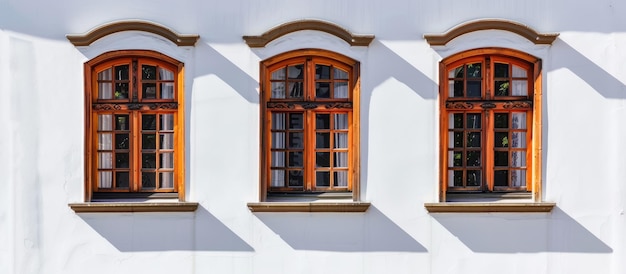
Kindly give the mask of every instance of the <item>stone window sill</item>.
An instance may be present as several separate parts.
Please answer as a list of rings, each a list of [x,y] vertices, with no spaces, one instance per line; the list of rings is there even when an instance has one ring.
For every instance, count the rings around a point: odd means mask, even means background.
[[[256,203],[247,203],[248,208],[253,212],[365,212],[369,207],[372,204],[368,202],[256,202]]]
[[[119,213],[124,212],[194,212],[198,206],[198,202],[87,202],[85,203],[70,203],[69,207],[77,213],[98,213],[115,212]]]
[[[429,213],[483,213],[506,212],[535,213],[547,213],[552,211],[556,204],[548,202],[445,202],[443,203],[425,203],[424,205]]]

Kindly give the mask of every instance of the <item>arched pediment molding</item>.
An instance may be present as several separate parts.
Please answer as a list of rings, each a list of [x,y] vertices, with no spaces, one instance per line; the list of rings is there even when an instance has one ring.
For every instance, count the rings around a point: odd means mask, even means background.
[[[286,23],[273,28],[259,36],[243,36],[243,38],[249,47],[263,47],[273,40],[290,33],[303,30],[312,30],[325,32],[335,36],[345,41],[352,46],[368,46],[374,38],[374,35],[356,35],[341,27],[328,22],[317,20],[300,20]]]
[[[559,34],[557,33],[540,33],[525,25],[512,21],[500,19],[483,19],[467,22],[459,25],[442,34],[425,34],[424,37],[431,46],[441,46],[445,45],[452,40],[457,37],[471,32],[485,30],[502,30],[511,32],[520,35],[535,44],[546,44],[551,45]]]
[[[92,43],[101,38],[114,33],[126,31],[142,31],[158,35],[171,41],[178,46],[194,46],[200,36],[196,34],[180,34],[170,29],[158,24],[146,21],[132,20],[127,20],[125,21],[119,21],[106,24],[99,26],[84,34],[71,34],[66,36],[71,43],[76,46],[88,46]]]

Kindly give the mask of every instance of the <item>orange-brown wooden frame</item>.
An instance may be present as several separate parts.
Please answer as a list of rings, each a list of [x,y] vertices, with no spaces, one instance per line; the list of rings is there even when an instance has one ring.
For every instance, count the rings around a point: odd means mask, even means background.
[[[175,74],[176,83],[175,90],[175,100],[178,105],[175,112],[174,139],[174,151],[175,188],[177,192],[179,201],[185,201],[185,168],[184,131],[184,64],[177,60],[168,56],[154,51],[144,50],[121,50],[104,53],[90,60],[84,64],[85,90],[85,194],[85,201],[90,202],[97,183],[96,176],[97,169],[95,160],[97,156],[96,150],[95,131],[97,124],[97,118],[92,107],[97,90],[97,74],[95,70],[96,67],[106,63],[113,63],[117,60],[123,58],[151,58],[169,64],[176,69]]]
[[[528,170],[531,180],[530,184],[526,187],[531,189],[533,202],[540,202],[542,198],[541,195],[542,179],[541,170],[542,160],[541,133],[542,117],[541,113],[542,105],[542,83],[541,60],[531,55],[516,50],[503,48],[482,48],[461,52],[446,58],[440,62],[440,159],[439,199],[441,203],[446,201],[447,187],[447,171],[448,165],[446,156],[448,148],[447,137],[448,135],[446,102],[448,98],[448,76],[447,71],[450,65],[459,61],[472,58],[488,55],[500,56],[509,59],[518,59],[529,64],[533,72],[531,82],[533,86],[528,89],[533,93],[528,96],[532,98],[532,114],[529,118],[527,129],[532,130],[529,150],[527,154]]]
[[[349,123],[349,138],[350,164],[351,174],[348,174],[351,178],[350,182],[352,186],[352,197],[355,202],[360,200],[360,131],[359,123],[360,119],[360,79],[359,62],[340,54],[326,50],[316,49],[301,49],[288,52],[266,59],[260,63],[260,83],[261,93],[260,122],[261,137],[260,140],[261,145],[260,160],[261,164],[260,173],[260,186],[259,201],[265,202],[269,188],[269,182],[268,175],[270,168],[269,157],[270,146],[268,133],[271,127],[268,115],[272,112],[267,109],[267,103],[270,97],[269,86],[270,80],[270,67],[293,59],[310,58],[323,58],[329,60],[332,64],[336,64],[342,67],[349,67],[352,72],[349,77],[352,88],[349,98],[346,102],[352,103],[351,113],[352,113]],[[314,81],[308,83],[313,86],[308,88],[314,90]]]

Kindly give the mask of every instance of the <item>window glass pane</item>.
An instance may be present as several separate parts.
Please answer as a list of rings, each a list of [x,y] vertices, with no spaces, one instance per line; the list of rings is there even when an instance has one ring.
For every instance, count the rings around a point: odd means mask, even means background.
[[[527,73],[526,70],[518,66],[514,65],[512,67],[512,77],[516,77],[523,78],[527,77]]]
[[[156,130],[156,123],[157,125],[156,115],[152,114],[152,115],[143,114],[145,115],[142,115],[142,130]]]
[[[511,135],[511,147],[516,148],[526,148],[526,132],[513,132]]]
[[[162,68],[159,67],[158,69],[159,75],[159,79],[162,80],[174,80],[174,74],[172,71]]]
[[[319,98],[330,98],[330,83],[324,82],[316,82],[316,97]]]
[[[348,148],[348,133],[334,133],[334,148]]]
[[[301,64],[297,65],[288,66],[287,70],[288,78],[291,79],[303,79],[303,65]]]
[[[526,117],[526,113],[524,112],[513,112],[512,115],[512,128],[515,129],[526,129],[526,122],[527,124]]]
[[[334,182],[333,186],[338,187],[347,187],[348,185],[348,172],[346,171],[337,171],[335,172],[334,173]]]
[[[482,82],[480,81],[467,81],[467,97],[481,97],[482,95]]]
[[[272,148],[281,149],[285,148],[285,133],[283,132],[272,132]]]
[[[159,129],[163,131],[170,130],[174,130],[174,114],[160,114],[160,124]]]
[[[449,96],[452,97],[463,97],[464,95],[463,91],[464,89],[464,81],[460,80],[450,80],[449,83]]]
[[[481,133],[479,132],[468,132],[467,135],[467,147],[481,147]]]
[[[155,172],[142,172],[142,188],[154,188],[156,187]]]
[[[329,187],[330,185],[330,172],[326,171],[320,171],[316,172],[316,186],[321,187]]]
[[[508,64],[500,63],[495,63],[494,66],[494,77],[499,78],[508,78],[509,76],[509,66]]]
[[[511,167],[526,167],[526,152],[518,151],[515,151],[511,152]]]
[[[316,129],[330,129],[330,114],[316,114]]]
[[[163,169],[173,169],[174,167],[174,162],[173,164],[174,158],[174,154],[172,153],[162,153],[159,155],[160,159],[160,163],[159,167]]]
[[[513,80],[512,95],[515,96],[527,96],[528,94],[528,90],[527,81],[525,80]]]
[[[142,84],[142,91],[143,89],[142,97],[146,99],[156,99],[157,97],[156,84],[152,83],[146,83]]]
[[[303,133],[301,132],[290,132],[289,135],[289,148],[303,148]]]
[[[511,185],[514,187],[522,187],[526,186],[526,171],[524,170],[511,170]]]
[[[98,168],[101,169],[111,169],[113,165],[112,162],[112,153],[106,152],[99,152],[98,155]]]
[[[315,79],[330,79],[330,74],[331,68],[330,66],[322,65],[315,65]]]
[[[154,153],[142,153],[142,166],[140,167],[147,169],[152,169],[156,168],[156,154]]]
[[[316,155],[316,167],[330,167],[330,153],[328,152],[317,152]]]
[[[318,133],[320,132],[316,133],[316,148],[330,148],[330,133],[326,132]]]
[[[348,83],[346,82],[335,82],[334,85],[334,98],[349,98],[348,95]]]
[[[173,144],[174,144],[173,140],[174,138],[174,134],[160,134],[159,147],[161,149],[172,149],[174,148]]]
[[[142,149],[156,149],[156,135],[154,134],[142,134]]]
[[[115,130],[126,131],[124,130],[129,130],[129,115],[115,115],[115,122],[116,120]]]
[[[467,171],[466,186],[470,187],[479,186],[481,185],[481,171],[479,170],[469,170]]]
[[[285,113],[272,113],[272,124],[271,128],[274,129],[285,129]]]
[[[118,168],[129,168],[129,154],[127,153],[116,153],[115,156],[115,167]]]
[[[349,77],[348,76],[348,72],[347,72],[343,70],[338,68],[334,68],[334,79],[346,79],[346,81]]]
[[[334,129],[348,129],[348,115],[346,114],[335,114],[333,115],[334,119]]]
[[[291,82],[290,81],[288,91],[289,89],[289,97],[294,98],[302,98],[303,96],[303,83],[301,82]]]
[[[481,114],[475,114],[471,113],[473,114],[467,114],[467,123],[466,128],[471,129],[480,129],[481,127]]]
[[[303,185],[303,172],[300,170],[290,170],[288,174],[289,176],[288,181],[288,185],[291,187],[302,187]]]
[[[99,115],[98,116],[98,130],[101,131],[108,131],[112,130],[112,119],[113,115],[109,114],[101,114]]]
[[[474,166],[476,167],[481,166],[481,152],[479,151],[467,151],[466,166]]]
[[[288,152],[289,158],[289,162],[288,167],[302,167],[303,165],[303,153],[298,151],[290,152],[292,151]]]
[[[285,167],[285,152],[282,152],[272,151],[271,158],[271,167]]]
[[[463,66],[460,66],[456,68],[449,71],[448,76],[450,78],[462,78],[464,77],[463,72]]]
[[[495,118],[494,127],[497,128],[508,128],[509,126],[509,117],[508,113],[495,113]]]
[[[98,150],[112,150],[112,138],[111,134],[105,133],[101,133],[99,134],[98,135]]]
[[[129,66],[127,65],[122,65],[120,66],[116,66],[115,69],[115,79],[118,80],[128,80],[129,78]]]
[[[127,99],[128,97],[128,92],[129,88],[128,87],[128,83],[116,83],[115,86],[115,95],[114,93],[115,99]]]
[[[271,85],[271,98],[286,98],[285,89],[285,83],[283,82],[272,82]]]
[[[116,187],[119,188],[129,188],[129,172],[116,172]]]
[[[161,172],[163,173],[159,173],[159,180],[160,188],[172,189],[174,186],[174,173],[172,172]]]
[[[482,76],[481,63],[472,63],[474,64],[470,64],[466,65],[467,69],[467,77],[470,78],[478,78]]]
[[[102,71],[98,73],[98,80],[112,80],[112,69],[110,68],[107,69]]]
[[[463,141],[463,132],[459,131],[455,131],[457,132],[449,132],[448,135],[448,148],[461,147],[463,147],[464,142]]]
[[[98,99],[113,99],[112,84],[113,83],[98,83]]]
[[[160,98],[163,99],[174,99],[174,83],[162,83],[160,84],[161,92]]]
[[[449,129],[463,128],[463,114],[461,113],[457,113],[453,114],[449,114]]]
[[[102,171],[98,172],[98,188],[112,188],[112,172],[110,171]]]
[[[289,129],[303,129],[303,114],[301,113],[291,113],[289,116]]]
[[[448,186],[453,187],[458,187],[463,186],[463,171],[455,170],[449,170],[448,173]]]
[[[495,81],[494,88],[495,86],[495,96],[509,96],[509,81]]]
[[[495,151],[494,156],[494,165],[496,166],[500,166],[504,167],[508,166],[509,158],[508,159],[509,156],[508,151]]]
[[[142,80],[156,80],[156,66],[144,65],[142,65]]]
[[[115,134],[115,148],[118,149],[129,149],[129,134],[125,133],[123,134]]]
[[[283,170],[272,170],[271,173],[271,183],[270,183],[272,187],[282,187],[284,186],[285,178],[285,171]]]
[[[346,152],[335,152],[333,161],[334,159],[333,167],[348,167],[348,153]]]
[[[449,151],[448,154],[448,167],[461,167],[462,165],[462,157],[463,153],[460,151]]]
[[[494,171],[494,185],[497,186],[508,186],[508,170],[498,170]]]
[[[496,147],[508,147],[509,145],[508,132],[495,132],[495,136],[494,145]]]
[[[285,68],[281,68],[281,69],[276,70],[271,73],[271,80],[285,80],[286,78],[286,70]]]

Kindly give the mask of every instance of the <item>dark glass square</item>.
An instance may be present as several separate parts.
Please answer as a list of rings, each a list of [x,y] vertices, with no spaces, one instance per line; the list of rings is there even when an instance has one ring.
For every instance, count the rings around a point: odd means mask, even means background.
[[[155,172],[142,172],[142,188],[155,188],[156,186],[156,179]]]
[[[115,69],[115,79],[118,80],[128,80],[129,78],[129,65],[122,65],[120,66],[116,66]]]
[[[289,144],[289,148],[303,148],[303,133],[301,132],[289,132],[289,141],[288,139]]]
[[[456,167],[461,167],[462,165],[463,152],[454,152],[453,166]]]
[[[508,132],[495,132],[495,136],[494,145],[496,147],[509,147],[509,143]]]
[[[289,129],[302,129],[303,127],[303,114],[301,113],[292,113],[290,114],[289,115]]]
[[[303,172],[300,170],[290,170],[288,173],[288,185],[291,187],[299,187],[303,186]]]
[[[462,187],[463,185],[463,171],[457,170],[456,169],[453,173],[453,183],[455,187]]]
[[[316,129],[330,129],[330,114],[316,114]]]
[[[464,142],[463,141],[463,132],[454,132],[454,148],[463,147]]]
[[[155,80],[157,79],[156,66],[142,65],[142,79],[145,80]]]
[[[315,78],[316,79],[330,79],[330,74],[331,68],[330,66],[320,65],[316,65],[315,68],[316,73]]]
[[[317,152],[316,155],[316,167],[330,167],[330,153],[328,152]]]
[[[330,148],[330,133],[326,132],[318,133],[320,132],[316,133],[316,148]]]
[[[129,134],[125,133],[126,134],[115,134],[115,148],[118,149],[128,149],[129,147]]]
[[[463,128],[463,116],[465,116],[461,113],[455,113],[454,116],[454,128]]]
[[[142,168],[147,169],[153,169],[157,167],[156,164],[156,154],[154,153],[143,153],[142,156]]]
[[[143,114],[145,115],[142,115],[142,130],[156,130],[157,126],[156,127],[157,122],[156,115],[152,114],[152,115]]]
[[[481,114],[467,114],[467,123],[466,128],[471,129],[480,129],[481,127]]]
[[[115,115],[115,130],[129,130],[129,115]]]
[[[467,151],[467,155],[466,166],[470,166],[475,167],[481,166],[481,152],[479,151]]]
[[[330,98],[331,96],[330,87],[330,83],[321,82],[323,83],[317,82],[316,85],[316,97],[319,98]]]
[[[119,188],[128,188],[129,186],[129,172],[116,172],[116,187]]]
[[[303,79],[303,65],[301,64],[298,65],[288,66],[287,71],[289,80],[290,79]]]
[[[508,170],[497,170],[495,171],[494,172],[494,186],[508,186]]]
[[[152,83],[147,83],[149,84],[144,83],[143,85],[142,83],[142,97],[145,99],[156,99],[157,97],[157,91],[156,84]]]
[[[330,172],[326,171],[318,172],[320,171],[316,172],[316,186],[321,187],[329,187],[330,185]]]
[[[463,97],[464,95],[463,90],[464,92],[464,81],[460,80],[455,80],[453,86],[454,91],[453,89],[454,94],[453,97]]]
[[[467,77],[470,78],[477,78],[482,76],[481,65],[481,63],[472,63],[474,64],[470,64],[466,65],[467,69]]]
[[[154,134],[142,134],[142,149],[156,149],[156,135]]]
[[[480,81],[467,81],[467,93],[466,97],[481,97],[482,95],[482,82]]]
[[[299,151],[295,152],[289,152],[288,155],[288,166],[291,167],[302,167],[303,165],[303,153]]]
[[[499,78],[508,78],[509,76],[509,66],[508,64],[500,63],[495,63],[494,68],[494,77]]]
[[[494,164],[495,166],[504,167],[508,166],[509,159],[508,155],[508,151],[495,151],[494,156]]]
[[[114,95],[115,99],[127,99],[128,97],[128,83],[116,83],[115,86],[115,91]]]
[[[509,126],[509,114],[507,113],[495,113],[495,117],[494,126],[496,128],[508,128]]]
[[[510,86],[509,81],[495,81],[494,87],[495,89],[495,96],[508,96],[510,95],[509,90],[510,90]]]
[[[127,153],[115,153],[115,167],[118,168],[128,168],[129,166],[129,154]]]
[[[469,170],[467,171],[466,186],[480,186],[481,184],[481,171],[479,170]]]
[[[467,135],[467,147],[481,147],[481,133],[479,132],[468,132]]]

